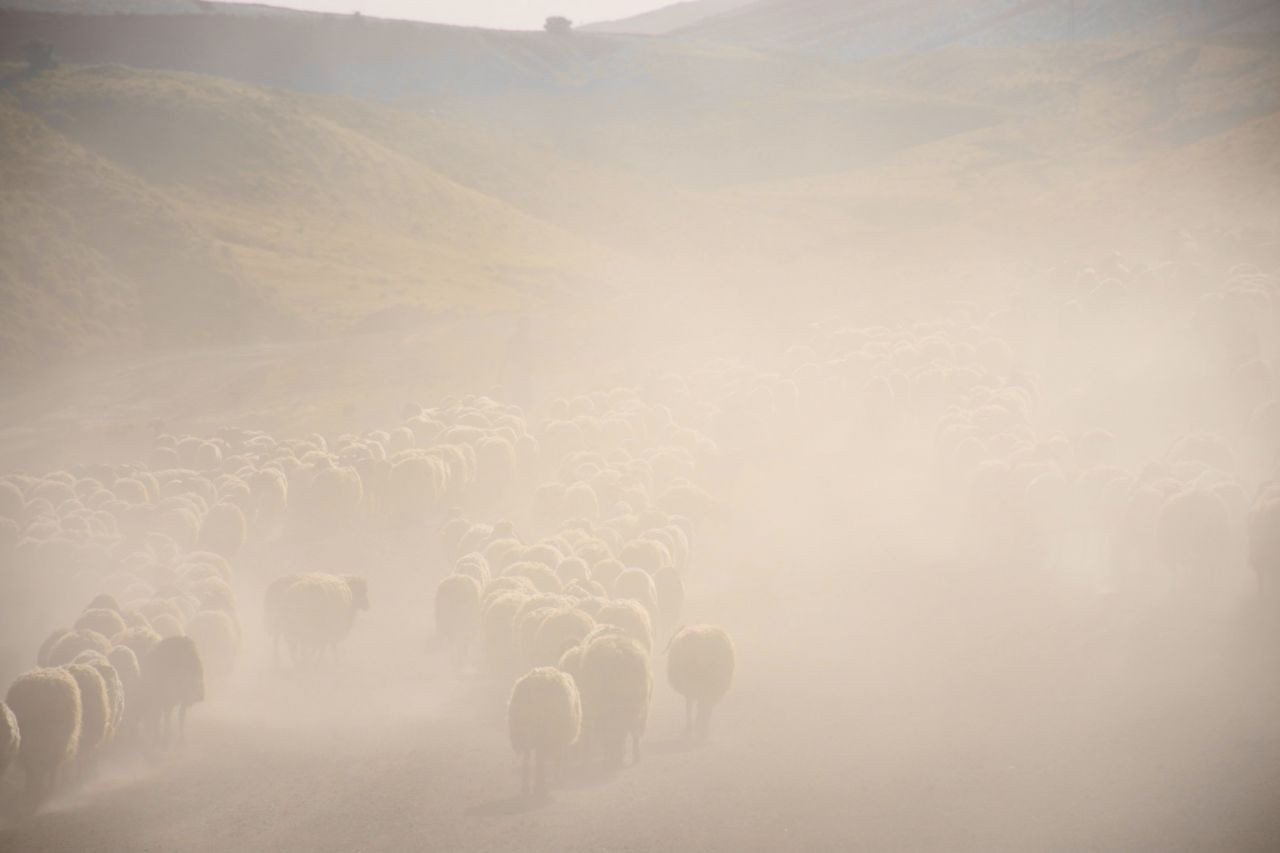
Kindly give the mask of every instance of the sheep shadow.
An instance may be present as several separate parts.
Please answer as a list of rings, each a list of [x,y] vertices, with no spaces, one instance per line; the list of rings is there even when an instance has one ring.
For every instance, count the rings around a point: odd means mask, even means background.
[[[539,810],[547,806],[551,801],[550,794],[544,793],[527,795],[521,794],[494,800],[471,807],[467,811],[468,816],[488,818],[511,816],[526,814]]]

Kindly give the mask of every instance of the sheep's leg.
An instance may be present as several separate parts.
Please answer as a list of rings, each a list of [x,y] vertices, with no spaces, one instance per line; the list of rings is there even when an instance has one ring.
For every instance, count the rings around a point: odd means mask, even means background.
[[[545,757],[542,750],[536,750],[534,753],[535,781],[534,789],[536,793],[541,794],[546,792],[546,776]]]
[[[694,724],[694,700],[691,698],[686,698],[686,724],[684,734],[685,739],[692,737]]]
[[[525,750],[522,754],[522,794],[527,797],[530,793],[530,750]]]
[[[632,748],[632,764],[634,765],[638,763],[641,757],[640,742],[641,735],[637,732],[633,731],[631,734]]]
[[[171,733],[171,728],[172,706],[168,706],[162,710],[160,724],[160,740],[162,749],[167,749],[169,745]]]
[[[179,706],[178,729],[178,736],[179,744],[185,743],[185,720],[188,707],[185,703]]]

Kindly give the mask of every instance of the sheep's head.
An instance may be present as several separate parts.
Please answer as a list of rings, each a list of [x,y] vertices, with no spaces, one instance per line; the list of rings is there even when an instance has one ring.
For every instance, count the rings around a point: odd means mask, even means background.
[[[358,610],[366,610],[370,609],[367,587],[367,582],[364,578],[353,575],[347,575],[345,580],[349,587],[351,592],[353,609]]]

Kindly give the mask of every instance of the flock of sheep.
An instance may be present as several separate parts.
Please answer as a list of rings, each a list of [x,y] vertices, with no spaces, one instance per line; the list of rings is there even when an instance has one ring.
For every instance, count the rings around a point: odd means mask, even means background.
[[[510,745],[522,759],[524,791],[541,793],[565,763],[638,761],[661,659],[668,685],[686,701],[687,736],[707,736],[713,710],[731,689],[735,644],[723,627],[682,624],[687,582],[700,559],[697,535],[708,518],[751,502],[754,475],[803,473],[793,481],[764,479],[766,491],[801,482],[835,519],[879,514],[910,525],[927,516],[947,551],[1092,595],[1195,602],[1220,614],[1280,583],[1280,387],[1275,369],[1280,342],[1276,277],[1242,266],[1219,277],[1113,260],[1029,288],[995,312],[966,304],[940,305],[929,319],[874,326],[824,319],[788,345],[648,377],[634,385],[550,400],[533,410],[478,395],[407,406],[397,427],[354,435],[281,439],[262,432],[226,429],[211,437],[158,435],[146,459],[0,479],[0,544],[6,564],[4,597],[24,603],[15,630],[45,637],[30,672],[13,681],[0,708],[0,774],[16,759],[34,803],[63,779],[84,776],[112,749],[160,749],[169,744],[171,720],[229,678],[243,644],[235,591],[241,553],[332,536],[418,528],[434,530],[443,577],[430,604],[452,668],[512,683],[507,710]],[[323,666],[378,594],[362,576],[283,571],[271,570],[263,607],[275,656],[283,644],[297,668]],[[70,596],[89,603],[70,625],[52,631]],[[1118,403],[1136,390],[1154,394],[1144,406]]]
[[[532,423],[520,408],[483,397],[454,398],[428,410],[410,404],[399,426],[358,436],[280,440],[260,432],[227,429],[212,437],[158,435],[145,460],[93,465],[41,475],[9,475],[0,482],[0,528],[8,566],[5,595],[24,604],[15,632],[47,637],[34,655],[37,668],[18,677],[8,689],[3,717],[12,736],[0,770],[15,759],[24,771],[33,807],[59,783],[90,774],[97,757],[118,751],[152,752],[169,747],[174,712],[180,736],[188,709],[230,677],[244,641],[236,600],[244,554],[268,571],[299,562],[292,547],[334,535],[374,537],[395,529],[433,529],[453,571],[440,582],[434,603],[435,629],[449,647],[451,666],[515,681],[510,708],[512,745],[527,758],[560,759],[570,747],[619,762],[627,735],[637,756],[653,691],[653,658],[668,637],[671,684],[698,708],[698,731],[706,734],[710,709],[728,690],[734,664],[733,644],[720,628],[679,628],[694,525],[714,504],[695,480],[716,447],[704,434],[678,425],[667,407],[645,403],[635,391],[621,389],[551,402],[544,418]],[[366,577],[312,572],[279,573],[265,585],[264,626],[277,663],[283,646],[295,668],[324,667],[372,599]],[[68,625],[48,631],[75,598],[90,602]],[[558,691],[554,697],[531,686],[540,681]],[[516,526],[538,535],[522,539]]]

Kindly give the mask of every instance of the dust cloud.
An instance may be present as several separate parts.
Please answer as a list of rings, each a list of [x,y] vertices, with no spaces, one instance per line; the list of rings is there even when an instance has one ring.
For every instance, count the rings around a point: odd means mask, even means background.
[[[0,699],[0,850],[442,850],[1275,850],[1280,845],[1280,119],[1280,15],[1272,2],[965,3],[697,2],[598,26],[515,33],[182,0],[37,4],[0,0]]]

